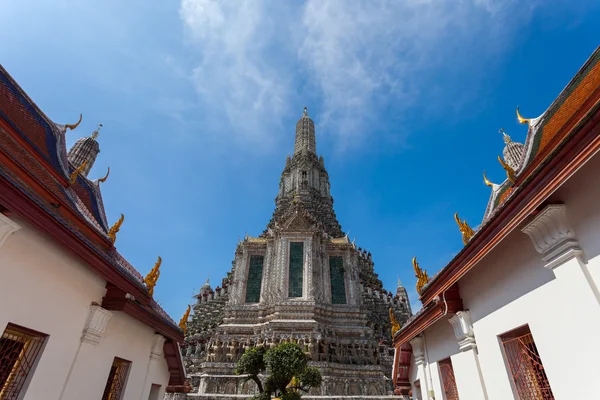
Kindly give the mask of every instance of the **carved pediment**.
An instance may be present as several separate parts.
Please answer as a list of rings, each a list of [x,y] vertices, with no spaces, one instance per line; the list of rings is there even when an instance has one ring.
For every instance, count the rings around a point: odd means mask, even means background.
[[[316,224],[312,222],[310,217],[304,213],[297,211],[289,217],[282,225],[282,231],[292,231],[296,232],[303,231],[311,231],[316,228]]]

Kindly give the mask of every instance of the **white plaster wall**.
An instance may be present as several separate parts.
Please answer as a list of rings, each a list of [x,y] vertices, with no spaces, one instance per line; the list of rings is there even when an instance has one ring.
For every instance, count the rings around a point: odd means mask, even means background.
[[[431,381],[435,399],[445,399],[445,395],[443,392],[443,385],[438,363],[440,361],[459,353],[459,348],[451,325],[448,321],[448,317],[444,317],[435,323],[425,332],[426,360],[429,362],[428,373],[431,373]]]
[[[586,266],[574,259],[552,271],[544,267],[542,256],[535,251],[529,238],[519,230],[515,230],[472,271],[460,281],[459,287],[464,306],[471,311],[480,358],[480,362],[489,398],[501,400],[514,397],[498,336],[528,323],[541,356],[551,387],[556,399],[600,398],[600,382],[597,378],[598,367],[596,361],[600,356],[600,342],[597,338],[600,327],[600,305],[593,279],[589,279],[600,267],[598,252],[600,245],[600,208],[595,205],[600,194],[598,170],[600,163],[596,160],[577,173],[571,182],[551,196],[550,202],[563,202],[567,207],[567,211],[577,237],[586,255],[590,260]]]
[[[114,357],[118,357],[132,362],[124,394],[124,399],[147,399],[152,383],[160,385],[162,390],[166,388],[169,378],[168,368],[164,357],[160,360],[151,362],[150,355],[154,338],[154,331],[145,325],[122,313],[115,312],[110,320],[100,343],[95,346],[84,344],[81,350],[64,398],[66,400],[75,400],[89,397],[91,393],[98,393],[100,397],[105,387]],[[98,377],[91,380],[90,377]]]
[[[133,362],[124,399],[147,399],[151,383],[160,384],[163,391],[168,381],[168,371],[164,357],[157,365],[150,367],[148,381],[143,385],[148,365],[154,331],[140,322],[120,312],[113,313],[100,344],[96,347],[80,341],[92,302],[101,303],[107,283],[77,259],[65,252],[22,220],[11,217],[21,228],[0,247],[0,331],[4,329],[9,322],[42,332],[49,336],[24,397],[25,400],[58,399],[80,344],[81,349],[63,399],[99,398],[104,388],[113,357],[118,356]]]
[[[541,254],[536,252],[529,238],[517,228],[458,283],[465,308],[471,311],[480,364],[488,398],[492,400],[516,399],[498,336],[528,323],[537,346],[554,395],[557,400],[600,398],[600,381],[597,377],[597,360],[600,356],[600,342],[597,338],[600,331],[600,295],[598,288],[600,281],[600,208],[597,203],[600,196],[600,155],[580,169],[572,178],[548,199],[547,203],[566,203],[568,216],[584,254],[582,261],[572,259],[552,271],[545,267]],[[437,361],[451,355],[461,399],[471,398],[463,384],[469,381],[458,375],[471,373],[473,381],[477,379],[474,352],[461,353],[446,317],[428,329],[425,334],[432,381],[437,400],[442,398]],[[425,387],[423,373],[411,361],[411,382],[418,378]],[[483,398],[481,393],[472,398]]]

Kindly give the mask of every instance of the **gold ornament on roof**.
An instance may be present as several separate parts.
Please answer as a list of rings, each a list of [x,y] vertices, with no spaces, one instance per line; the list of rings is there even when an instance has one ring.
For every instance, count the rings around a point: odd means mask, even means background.
[[[82,120],[82,114],[80,114],[80,117],[77,123],[73,124],[65,124],[65,130],[68,129],[73,130],[77,128],[78,127]]]
[[[488,186],[493,188],[494,187],[494,183],[490,182],[486,176],[485,170],[483,173],[484,183]]]
[[[162,258],[159,256],[157,261],[155,265],[152,269],[147,275],[144,279],[144,283],[145,283],[147,288],[150,295],[151,296],[153,296],[154,290],[154,288],[160,275],[160,267],[162,263]]]
[[[110,173],[110,167],[108,167],[108,169],[107,173],[104,177],[99,179],[98,182],[104,183],[107,179]]]
[[[462,237],[463,243],[465,246],[471,238],[474,234],[474,232],[472,228],[467,224],[466,220],[461,221],[458,215],[458,213],[455,213],[454,217],[457,224],[458,224],[460,232],[462,233]]]
[[[83,160],[85,161],[70,175],[70,184],[72,185],[75,183],[78,176],[83,170],[86,166],[87,164],[87,160]]]
[[[189,304],[187,308],[187,309],[180,321],[178,325],[183,330],[184,336],[187,332],[187,321],[191,310],[191,306]]]
[[[507,178],[513,185],[515,181],[515,174],[516,176],[514,169],[507,164],[500,156],[498,156],[498,160],[506,172],[507,176]]]
[[[99,131],[103,126],[100,122],[98,125],[98,128],[92,133],[91,138],[95,140],[98,136],[99,135]]]
[[[124,220],[124,216],[122,213],[121,216],[117,222],[111,227],[108,233],[109,238],[113,244],[116,242],[116,235],[119,231],[122,224]]]
[[[417,280],[416,289],[419,294],[421,294],[423,287],[429,282],[429,278],[426,271],[421,269],[418,264],[415,256],[412,261],[413,266]]]
[[[519,108],[517,105],[516,112],[517,118],[519,123],[524,124],[529,124],[531,120],[532,119],[524,118],[520,115]]]
[[[393,312],[393,310],[391,307],[389,310],[390,321],[391,323],[391,334],[393,338],[397,332],[401,329],[401,327],[400,323],[398,323]]]

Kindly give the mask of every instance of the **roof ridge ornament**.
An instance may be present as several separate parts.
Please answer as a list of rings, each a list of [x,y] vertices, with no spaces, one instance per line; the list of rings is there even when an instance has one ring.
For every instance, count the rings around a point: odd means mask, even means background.
[[[122,213],[121,216],[117,222],[111,227],[108,233],[108,236],[111,241],[113,245],[116,241],[116,235],[119,231],[122,224],[124,220],[124,216]]]
[[[484,183],[488,186],[493,188],[495,184],[488,180],[487,176],[486,175],[485,171],[483,171],[483,175]]]
[[[155,265],[152,269],[146,276],[143,281],[148,289],[149,296],[153,296],[155,286],[160,275],[160,267],[162,263],[162,258],[158,255],[158,259]]]
[[[191,310],[191,306],[189,305],[188,304],[186,311],[182,317],[178,325],[183,331],[184,335],[187,333],[187,320],[189,316]]]
[[[65,132],[66,130],[67,129],[73,130],[75,129],[79,126],[82,121],[82,114],[80,114],[79,121],[74,124],[65,124]]]
[[[416,260],[416,257],[413,257],[412,262],[415,273],[416,279],[417,277],[416,289],[419,295],[420,295],[422,291],[424,286],[429,282],[429,278],[426,271],[421,269],[418,264]]]
[[[102,183],[106,182],[107,179],[110,173],[110,167],[108,167],[108,170],[106,175],[102,178],[98,179],[99,184],[100,182]]]
[[[396,319],[392,308],[389,308],[389,313],[391,325],[391,332],[392,338],[394,337],[397,332],[401,329],[401,325],[400,324]]]
[[[519,106],[516,107],[516,112],[517,118],[519,123],[524,124],[529,124],[531,123],[531,119],[522,117],[520,114],[519,110]]]
[[[462,235],[463,244],[466,245],[473,236],[475,234],[474,230],[470,227],[466,221],[467,220],[461,220],[458,215],[458,211],[454,216],[456,222]]]
[[[76,169],[74,171],[70,176],[70,183],[71,185],[75,184],[76,180],[79,175],[87,165],[87,160],[84,160],[82,164]]]
[[[498,156],[498,160],[506,172],[507,176],[507,178],[513,185],[515,182],[515,177],[516,175],[514,169],[507,164],[500,156]]]

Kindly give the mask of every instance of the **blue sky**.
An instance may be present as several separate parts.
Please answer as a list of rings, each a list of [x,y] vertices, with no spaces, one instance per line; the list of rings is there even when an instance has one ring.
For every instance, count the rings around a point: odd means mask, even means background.
[[[177,319],[209,273],[215,286],[230,267],[238,237],[260,234],[270,218],[286,154],[293,151],[294,128],[305,104],[317,125],[317,151],[324,156],[331,180],[335,209],[342,226],[358,244],[372,252],[376,269],[388,290],[395,290],[397,276],[403,280],[417,309],[411,258],[415,255],[431,275],[444,266],[463,246],[452,215],[457,211],[474,227],[480,222],[491,190],[481,182],[483,169],[495,183],[505,176],[496,158],[504,146],[497,130],[502,127],[517,141],[523,141],[527,129],[515,122],[514,109],[519,104],[523,115],[533,118],[543,113],[598,45],[600,6],[592,0],[566,1],[461,0],[457,1],[413,0],[368,1],[318,0],[180,0],[79,1],[75,0],[3,0],[0,4],[0,61],[48,116],[58,123],[74,123],[83,112],[83,124],[68,136],[68,145],[91,132],[99,121],[105,125],[99,138],[101,152],[89,177],[102,177],[110,165],[112,173],[102,188],[107,214],[111,223],[123,212],[126,218],[115,245],[145,275],[160,254],[164,261],[154,297]]]

